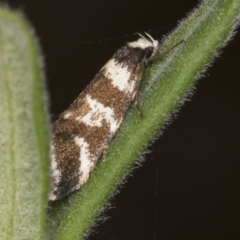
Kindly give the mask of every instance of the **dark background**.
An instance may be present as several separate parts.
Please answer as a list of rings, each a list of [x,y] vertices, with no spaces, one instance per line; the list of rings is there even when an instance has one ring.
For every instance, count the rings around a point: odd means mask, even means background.
[[[150,147],[151,153],[146,155],[146,161],[141,168],[137,169],[112,202],[113,209],[109,210],[105,215],[111,217],[107,221],[100,225],[95,233],[90,236],[89,240],[129,240],[136,239],[140,240],[211,239],[240,239],[240,232],[239,223],[240,209],[239,205],[240,199],[239,189],[240,181],[239,168],[240,150],[239,146],[240,134],[240,113],[239,109],[240,89],[240,43],[240,35],[238,33],[235,38],[224,50],[220,58],[216,59],[214,64],[207,72],[206,76],[199,81],[194,95],[191,102],[186,102],[175,121],[165,130],[163,135]],[[182,18],[196,5],[198,1],[150,0],[146,1],[126,0],[20,0],[6,1],[13,8],[22,10],[34,27],[39,38],[45,58],[47,84],[50,100],[50,109],[53,121],[69,105],[84,88],[116,50],[126,42],[138,38],[132,33],[158,29],[154,31],[149,31],[153,37],[159,39],[173,29]],[[95,40],[91,44],[88,40]]]

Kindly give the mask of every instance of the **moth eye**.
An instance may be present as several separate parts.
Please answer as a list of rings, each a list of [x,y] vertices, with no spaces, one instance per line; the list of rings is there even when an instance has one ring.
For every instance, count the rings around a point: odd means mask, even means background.
[[[147,52],[146,57],[147,59],[151,57],[153,52],[153,49],[151,48],[149,48]]]

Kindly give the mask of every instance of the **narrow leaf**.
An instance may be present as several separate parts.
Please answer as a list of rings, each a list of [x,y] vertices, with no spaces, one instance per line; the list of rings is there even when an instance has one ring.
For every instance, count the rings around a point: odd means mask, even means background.
[[[0,238],[5,240],[12,239],[25,240],[42,239],[45,225],[45,207],[47,200],[48,187],[49,143],[49,123],[47,118],[45,89],[42,68],[42,62],[32,29],[26,21],[19,14],[15,14],[5,8],[0,8],[0,113],[0,152],[1,156],[0,161]]]

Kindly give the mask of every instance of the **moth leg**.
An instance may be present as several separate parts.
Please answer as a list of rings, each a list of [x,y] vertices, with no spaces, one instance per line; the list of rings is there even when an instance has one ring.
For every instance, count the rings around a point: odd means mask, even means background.
[[[106,160],[106,156],[108,148],[108,146],[106,143],[103,148],[102,157],[102,162],[105,162]]]
[[[143,118],[144,117],[139,105],[139,99],[140,93],[140,89],[143,77],[143,75],[145,67],[146,62],[145,61],[145,57],[144,57],[142,62],[138,67],[141,69],[137,69],[136,67],[136,71],[139,72],[138,76],[136,80],[136,84],[134,90],[135,94],[134,95],[133,101],[134,107],[141,118]]]
[[[134,107],[137,112],[142,119],[144,117],[139,105],[139,90],[136,94],[135,98],[134,99]]]

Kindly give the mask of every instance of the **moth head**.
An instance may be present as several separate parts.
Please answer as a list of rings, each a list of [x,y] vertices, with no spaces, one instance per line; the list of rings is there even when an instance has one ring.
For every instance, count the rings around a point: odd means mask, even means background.
[[[144,50],[148,50],[149,51],[149,55],[146,57],[149,58],[153,57],[156,53],[159,47],[159,43],[158,41],[153,39],[148,33],[145,33],[146,37],[138,33],[138,34],[140,37],[137,41],[131,42],[130,41],[127,45],[130,47],[135,48],[139,48]]]

